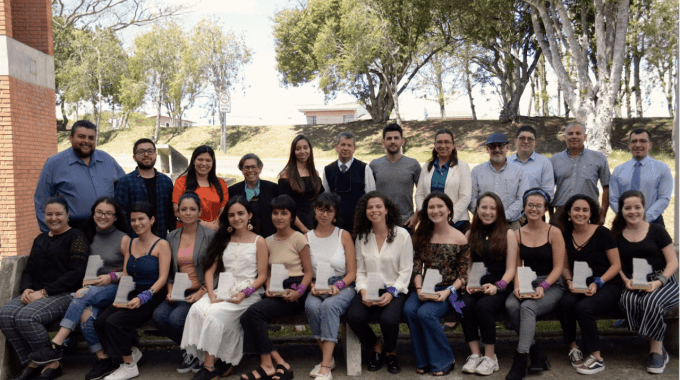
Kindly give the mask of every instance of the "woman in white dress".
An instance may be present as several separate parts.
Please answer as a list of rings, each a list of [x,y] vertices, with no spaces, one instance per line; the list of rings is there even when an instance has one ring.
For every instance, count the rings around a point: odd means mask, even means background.
[[[208,293],[192,306],[186,320],[181,346],[187,353],[196,357],[204,356],[204,366],[193,378],[193,380],[206,380],[228,375],[240,361],[243,355],[243,330],[239,321],[241,314],[247,310],[249,306],[260,300],[267,275],[268,253],[266,242],[255,233],[257,225],[256,221],[251,220],[253,214],[245,197],[237,196],[229,201],[224,212],[220,217],[220,228],[209,246],[205,264],[205,281]],[[226,300],[220,300],[214,288],[215,279],[220,272],[232,273],[236,284],[227,293],[231,296]]]

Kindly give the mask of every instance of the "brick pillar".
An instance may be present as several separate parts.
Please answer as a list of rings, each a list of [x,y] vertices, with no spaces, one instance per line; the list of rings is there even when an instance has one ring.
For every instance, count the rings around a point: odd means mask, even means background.
[[[34,209],[33,197],[39,174],[46,159],[57,152],[57,140],[55,107],[53,42],[50,0],[0,0],[0,256],[28,254],[33,240],[39,231]]]

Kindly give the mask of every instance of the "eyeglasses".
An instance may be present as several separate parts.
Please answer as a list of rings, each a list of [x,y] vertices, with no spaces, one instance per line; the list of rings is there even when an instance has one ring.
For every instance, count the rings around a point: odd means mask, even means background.
[[[492,151],[497,150],[495,149],[500,149],[502,150],[508,144],[504,143],[491,143],[486,146]]]
[[[243,166],[243,171],[248,171],[255,170],[259,167],[255,165],[250,166],[250,165],[248,166]]]
[[[452,141],[447,140],[445,141],[440,140],[435,142],[435,145],[453,145],[454,142]]]
[[[111,217],[115,216],[115,212],[103,212],[98,210],[94,212],[96,217],[101,217],[103,216],[107,218],[113,218]]]
[[[327,215],[331,215],[335,214],[335,211],[331,209],[326,209],[316,208],[315,211],[320,215],[326,214]]]
[[[518,138],[518,140],[522,142],[534,142],[535,140],[536,139],[532,137],[528,137],[523,136]]]
[[[157,152],[156,151],[155,149],[151,149],[143,150],[145,149],[140,149],[135,152],[136,155],[142,155],[140,156],[147,155],[153,155]]]
[[[541,204],[535,204],[529,203],[525,206],[529,209],[537,208],[535,209],[540,210],[544,209],[545,205]]]

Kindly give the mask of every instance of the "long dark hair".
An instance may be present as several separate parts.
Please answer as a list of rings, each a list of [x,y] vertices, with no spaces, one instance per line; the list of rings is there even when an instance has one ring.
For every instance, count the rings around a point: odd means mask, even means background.
[[[137,202],[132,204],[130,208],[130,214],[137,212],[146,214],[149,219],[156,217],[155,209],[147,202]],[[157,233],[157,223],[155,219],[151,227],[151,231],[155,236]]]
[[[339,209],[341,200],[339,196],[335,193],[330,192],[326,192],[319,195],[316,200],[314,204],[314,208],[328,209],[332,209],[335,213],[335,218],[332,224],[336,226],[342,224],[342,219],[339,213]],[[314,218],[312,230],[316,228],[319,222]]]
[[[562,208],[558,217],[558,221],[561,229],[564,231],[573,231],[573,224],[568,213],[571,209],[574,203],[579,200],[585,200],[589,204],[591,215],[589,222],[592,224],[598,224],[600,220],[600,207],[598,203],[590,197],[586,195],[582,194],[576,194],[568,199],[564,206]]]
[[[493,225],[493,230],[490,236],[489,259],[499,261],[506,259],[508,249],[507,238],[508,224],[505,216],[503,204],[500,198],[494,192],[485,192],[477,199],[475,211],[470,229],[470,239],[468,239],[471,252],[476,253],[481,257],[485,257],[483,247],[486,237],[484,225],[478,215],[478,209],[482,199],[486,197],[492,198],[496,204],[496,219]]]
[[[388,230],[387,241],[389,243],[393,242],[396,235],[396,228],[401,225],[401,214],[399,208],[387,197],[383,194],[377,191],[371,191],[360,198],[355,209],[355,221],[354,225],[353,238],[358,239],[364,238],[366,244],[368,241],[368,236],[372,230],[372,224],[368,219],[366,215],[367,201],[373,198],[379,198],[382,200],[387,211],[386,222]]]
[[[309,173],[311,182],[314,188],[314,198],[319,194],[322,184],[322,182],[317,173],[314,163],[313,150],[311,142],[306,136],[300,134],[295,137],[291,144],[289,159],[283,171],[287,174],[289,184],[292,190],[297,193],[305,193],[305,184],[297,169],[297,160],[295,154],[295,149],[298,142],[302,140],[306,141],[308,143],[310,150],[310,155],[306,163],[306,168]]]
[[[628,190],[623,193],[618,200],[618,211],[612,224],[611,232],[613,236],[618,237],[626,227],[627,223],[624,218],[622,214],[622,210],[624,206],[624,201],[629,198],[634,197],[638,197],[642,204],[643,208],[646,208],[646,202],[643,193],[637,190]],[[643,211],[643,220],[646,220],[646,216]]]
[[[416,254],[421,261],[425,263],[426,267],[430,267],[430,255],[431,251],[430,246],[430,241],[434,232],[434,223],[430,220],[427,212],[430,200],[434,198],[440,199],[443,201],[450,212],[448,219],[449,222],[453,219],[454,209],[453,203],[449,196],[444,193],[439,191],[435,191],[430,193],[423,202],[423,206],[419,213],[420,221],[413,235],[413,244]]]
[[[454,147],[448,162],[446,163],[451,167],[458,165],[457,153],[457,149]],[[428,172],[432,170],[435,161],[438,157],[438,153],[435,146],[432,151],[432,156],[428,162]],[[441,129],[436,132],[434,139],[436,144],[436,139],[438,135],[443,134],[449,134],[451,137],[453,143],[455,144],[455,140],[454,137],[453,132],[447,129]],[[443,166],[441,162],[439,166]]]
[[[211,157],[213,161],[211,169],[208,175],[208,181],[215,189],[219,197],[220,203],[222,202],[224,196],[221,184],[216,174],[216,160],[214,150],[210,147],[206,145],[202,145],[195,149],[192,154],[189,165],[185,171],[179,176],[186,175],[186,183],[185,192],[195,192],[198,187],[198,183],[196,178],[195,161],[198,156],[204,153],[208,153]]]
[[[96,200],[91,209],[91,214],[86,223],[85,230],[85,234],[91,244],[96,234],[96,224],[94,220],[95,210],[98,205],[102,203],[108,204],[114,207],[116,219],[113,224],[113,227],[127,234],[128,232],[128,227],[125,216],[118,201],[111,197],[103,196]]]
[[[207,249],[207,254],[202,263],[204,269],[206,269],[211,267],[215,262],[217,264],[216,273],[221,273],[224,269],[224,264],[221,259],[227,246],[230,241],[233,230],[229,231],[230,226],[228,216],[228,212],[233,205],[238,203],[244,206],[247,212],[252,214],[252,209],[247,199],[243,196],[240,195],[230,198],[221,215],[219,220],[220,226],[210,243]],[[253,226],[253,232],[257,233],[259,230],[259,224],[257,220],[250,219]]]

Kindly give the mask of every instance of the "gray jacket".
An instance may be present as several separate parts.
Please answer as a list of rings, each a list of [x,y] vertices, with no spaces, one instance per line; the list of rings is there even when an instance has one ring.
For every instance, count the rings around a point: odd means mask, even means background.
[[[200,225],[198,225],[194,244],[193,257],[193,261],[195,268],[197,278],[201,285],[205,285],[204,274],[205,272],[202,264],[207,254],[207,249],[216,232]],[[171,249],[172,260],[168,282],[173,284],[175,274],[178,270],[178,253],[182,228],[179,228],[168,233],[167,240]]]

